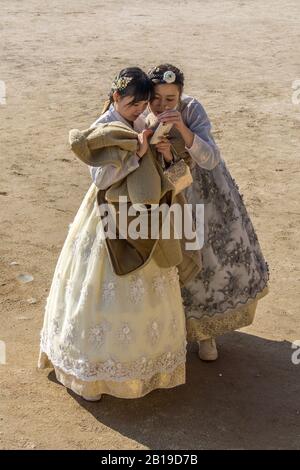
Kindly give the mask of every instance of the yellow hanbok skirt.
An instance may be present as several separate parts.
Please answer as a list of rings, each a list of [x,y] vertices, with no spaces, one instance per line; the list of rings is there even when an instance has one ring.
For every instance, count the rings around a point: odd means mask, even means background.
[[[71,225],[57,263],[46,305],[43,326],[41,331],[40,352],[38,363],[39,368],[53,367],[58,381],[79,395],[93,397],[103,393],[123,398],[138,398],[158,388],[170,388],[185,383],[186,341],[185,317],[181,295],[177,268],[160,268],[153,259],[144,267],[134,274],[120,277],[113,273],[106,247],[103,228],[96,199],[97,187],[92,183]]]

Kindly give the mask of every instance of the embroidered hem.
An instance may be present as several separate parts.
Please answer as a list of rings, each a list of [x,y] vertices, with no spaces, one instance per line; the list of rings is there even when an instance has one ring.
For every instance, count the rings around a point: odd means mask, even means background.
[[[38,367],[41,369],[53,367],[56,375],[57,380],[67,388],[71,389],[75,393],[80,396],[84,396],[95,397],[100,394],[108,394],[118,398],[138,398],[142,397],[156,389],[172,388],[181,385],[185,384],[186,376],[185,362],[176,365],[172,371],[162,371],[154,373],[150,378],[137,378],[119,381],[111,380],[103,380],[85,381],[71,374],[67,373],[58,367],[53,365],[47,354],[41,350]]]
[[[217,313],[213,316],[205,315],[200,319],[191,317],[187,319],[186,323],[187,333],[187,341],[199,341],[210,338],[214,338],[227,332],[232,331],[248,326],[253,322],[256,310],[258,300],[267,295],[269,291],[268,287],[265,287],[255,298],[255,299],[245,305],[239,306],[238,308],[230,309],[223,313]]]

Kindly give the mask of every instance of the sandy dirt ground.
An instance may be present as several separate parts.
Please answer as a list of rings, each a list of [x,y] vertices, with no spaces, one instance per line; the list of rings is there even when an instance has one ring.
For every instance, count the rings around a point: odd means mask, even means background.
[[[299,59],[300,30],[299,23],[300,4],[298,0],[254,0],[118,1],[81,0],[41,2],[37,0],[0,0],[0,79],[6,84],[6,103],[0,104],[0,134],[1,156],[0,189],[1,214],[0,235],[1,277],[0,338],[6,345],[6,364],[0,364],[0,448],[9,449],[206,449],[300,448],[300,365],[293,364],[291,342],[300,339],[299,238],[300,220],[299,197],[299,152],[300,104],[292,103],[292,82],[300,78]],[[225,159],[242,192],[271,271],[270,294],[261,301],[254,324],[246,329],[223,336],[219,341],[220,359],[212,364],[203,363],[197,358],[194,345],[190,346],[187,369],[187,384],[172,390],[158,390],[139,400],[123,400],[108,396],[98,403],[86,403],[59,384],[51,370],[40,371],[36,368],[45,303],[56,262],[70,224],[91,182],[87,167],[74,158],[68,146],[68,131],[72,128],[87,128],[98,116],[114,75],[124,66],[137,65],[146,68],[166,60],[182,67],[186,76],[186,92],[199,98],[211,118],[215,137]],[[35,279],[26,285],[16,280],[20,273],[30,273]]]

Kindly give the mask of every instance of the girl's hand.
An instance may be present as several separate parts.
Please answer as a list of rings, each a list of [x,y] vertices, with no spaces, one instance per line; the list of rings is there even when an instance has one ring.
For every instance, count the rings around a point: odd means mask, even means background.
[[[193,144],[194,138],[194,133],[187,127],[183,121],[182,116],[180,112],[176,110],[167,110],[157,116],[159,122],[169,123],[173,123],[174,127],[179,131],[186,144],[187,148],[191,148]]]
[[[166,162],[170,162],[173,160],[173,156],[171,150],[171,144],[167,138],[162,138],[160,142],[159,143],[155,145],[157,151],[162,154],[164,159]]]
[[[179,131],[185,128],[186,127],[183,121],[182,116],[180,112],[176,110],[167,110],[157,116],[157,118],[159,122],[168,123],[172,123]]]
[[[153,133],[154,132],[150,129],[146,129],[139,133],[138,136],[138,147],[137,152],[136,152],[139,158],[142,158],[146,153],[149,147],[148,139]]]

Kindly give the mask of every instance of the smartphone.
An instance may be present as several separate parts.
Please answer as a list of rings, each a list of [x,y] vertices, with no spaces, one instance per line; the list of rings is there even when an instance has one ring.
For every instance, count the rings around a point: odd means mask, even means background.
[[[161,140],[162,137],[166,137],[173,126],[173,123],[169,124],[165,123],[160,123],[154,132],[150,140],[150,144],[158,144]]]
[[[154,133],[151,138],[150,140],[150,144],[158,144],[161,140],[162,137],[166,137],[170,131],[174,124],[160,123],[157,125],[157,128],[155,125],[150,127],[154,130]],[[177,109],[175,108],[171,109],[173,110]]]

